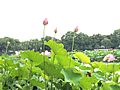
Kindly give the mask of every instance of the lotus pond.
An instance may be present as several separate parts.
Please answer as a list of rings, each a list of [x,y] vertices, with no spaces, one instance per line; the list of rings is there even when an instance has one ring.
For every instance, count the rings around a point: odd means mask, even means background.
[[[30,52],[30,50],[22,52],[21,51],[19,55],[10,55],[10,56],[5,54],[1,56],[0,57],[0,90],[120,90],[120,64],[119,62],[120,52],[119,50],[115,52],[111,53],[114,54],[116,58],[117,56],[117,62],[103,62],[102,60],[104,56],[108,54],[109,53],[104,53],[100,51],[97,52],[97,53],[93,51],[75,52],[68,53],[64,48],[63,44],[54,42],[55,41],[51,40],[47,42],[45,42],[45,45],[49,46],[51,49],[51,53],[50,57],[47,56],[38,52],[34,52],[32,49]]]

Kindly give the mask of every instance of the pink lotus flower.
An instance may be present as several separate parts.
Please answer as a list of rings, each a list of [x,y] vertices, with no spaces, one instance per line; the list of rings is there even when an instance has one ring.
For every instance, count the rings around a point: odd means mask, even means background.
[[[116,60],[114,56],[111,54],[109,54],[105,56],[103,60],[104,61],[109,61],[107,62],[115,61]]]
[[[48,19],[46,17],[43,22],[43,25],[47,25],[48,23]]]

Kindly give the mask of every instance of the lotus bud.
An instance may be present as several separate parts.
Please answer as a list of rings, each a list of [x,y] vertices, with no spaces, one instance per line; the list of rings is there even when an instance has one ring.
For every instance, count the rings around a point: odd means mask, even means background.
[[[43,25],[47,25],[48,23],[48,19],[46,17],[43,22]]]
[[[57,32],[57,27],[54,31],[55,35]]]
[[[78,26],[76,26],[76,29],[75,27],[74,32],[78,32],[79,28],[78,30]]]

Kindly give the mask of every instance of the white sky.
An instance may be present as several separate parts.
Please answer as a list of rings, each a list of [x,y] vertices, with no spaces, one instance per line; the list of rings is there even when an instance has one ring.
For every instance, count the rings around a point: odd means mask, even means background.
[[[0,0],[0,38],[6,36],[22,40],[26,40],[38,38],[38,39],[42,37],[42,35],[43,27],[42,22],[47,16],[49,23],[46,28],[46,35],[50,35],[53,36],[54,32],[53,32],[56,27],[58,28],[58,32],[56,37],[59,38],[68,31],[72,31],[77,26],[79,26],[80,31],[89,35],[100,33],[101,34],[108,34],[113,33],[113,31],[119,28],[120,28],[120,0]]]

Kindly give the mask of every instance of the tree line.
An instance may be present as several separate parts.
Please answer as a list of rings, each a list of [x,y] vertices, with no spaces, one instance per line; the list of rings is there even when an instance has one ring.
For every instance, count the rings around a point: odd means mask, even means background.
[[[79,32],[81,33],[77,33],[75,32],[69,31],[64,35],[61,37],[61,40],[55,38],[50,36],[46,36],[45,38],[45,42],[46,41],[53,39],[57,42],[63,43],[64,46],[66,50],[71,51],[72,49],[72,44],[73,36],[75,37],[74,40],[74,50],[85,50],[102,49],[107,49],[112,48],[116,49],[120,48],[120,29],[116,30],[112,33],[113,34],[107,35],[95,34],[91,36],[89,36],[86,34]],[[36,39],[32,39],[28,41],[25,41],[21,42],[17,39],[15,39],[8,37],[3,37],[5,38],[0,38],[0,54],[5,53],[14,53],[15,51],[24,50],[33,50],[41,52],[42,51],[43,39],[42,37],[40,40]],[[45,49],[50,50],[50,48],[46,46]]]

